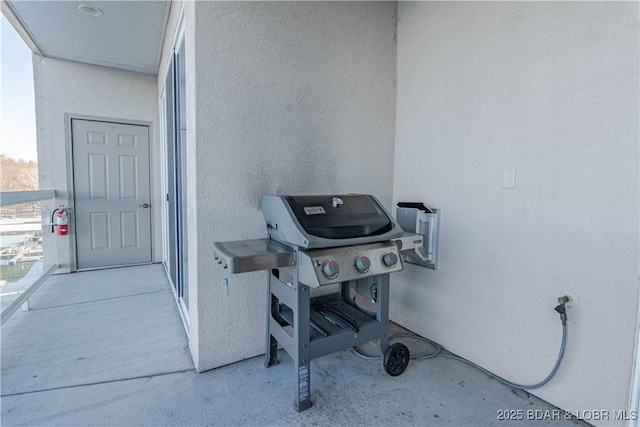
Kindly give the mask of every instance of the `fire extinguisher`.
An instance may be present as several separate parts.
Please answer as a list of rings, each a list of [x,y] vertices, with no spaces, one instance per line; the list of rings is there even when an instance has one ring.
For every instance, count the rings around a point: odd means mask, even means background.
[[[68,235],[68,212],[64,205],[62,205],[53,211],[51,220],[52,226],[52,234],[55,227],[55,235]]]

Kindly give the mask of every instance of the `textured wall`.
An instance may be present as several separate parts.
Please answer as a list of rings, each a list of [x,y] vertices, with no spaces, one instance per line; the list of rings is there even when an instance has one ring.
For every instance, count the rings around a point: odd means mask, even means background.
[[[267,237],[260,204],[262,194],[287,194],[360,192],[376,194],[387,207],[391,203],[395,110],[396,42],[396,3],[236,2],[198,2],[188,4],[185,16],[195,26],[187,29],[187,44],[197,55],[187,53],[187,69],[196,79],[188,83],[187,101],[196,117],[187,115],[189,147],[189,219],[190,283],[198,283],[190,289],[191,348],[198,370],[211,368],[265,352],[266,272],[231,276],[228,288],[222,286],[223,272],[213,261],[212,241]]]
[[[502,376],[527,384],[544,378],[554,364],[560,342],[560,323],[553,309],[557,297],[569,289],[579,296],[579,305],[569,312],[569,338],[565,359],[555,380],[534,393],[551,403],[572,410],[627,408],[638,314],[639,212],[638,3],[518,2],[476,3],[400,2],[398,25],[398,98],[394,201],[423,201],[442,210],[440,269],[435,271],[412,267],[393,278],[392,318]],[[516,189],[501,189],[503,168],[516,168]]]
[[[151,122],[150,144],[153,157],[150,163],[157,164],[159,157],[157,120],[158,114],[156,77],[148,75],[42,57],[35,55],[33,57],[36,104],[36,116],[38,155],[41,188],[57,190],[58,197],[55,203],[70,205],[70,195],[67,180],[67,169],[72,166],[67,164],[66,146],[67,140],[65,114],[77,114],[102,118],[143,121]],[[45,235],[45,251],[56,250],[61,272],[70,272],[70,236],[66,237],[54,237]],[[159,232],[160,210],[154,208],[154,248],[153,259],[158,262],[161,257],[161,236]],[[160,169],[152,166],[151,189],[152,193],[158,194],[160,179]],[[160,206],[160,201],[157,194],[151,205]]]
[[[158,95],[165,85],[165,79],[173,50],[173,46],[177,37],[180,15],[184,6],[184,2],[179,0],[171,0],[170,11],[166,26],[164,39],[158,75]]]

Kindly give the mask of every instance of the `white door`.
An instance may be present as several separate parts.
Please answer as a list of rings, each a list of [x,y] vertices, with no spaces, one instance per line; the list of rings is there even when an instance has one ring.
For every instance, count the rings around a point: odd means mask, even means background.
[[[77,264],[78,269],[151,263],[150,187],[149,182],[149,130],[147,126],[72,119],[74,206]]]

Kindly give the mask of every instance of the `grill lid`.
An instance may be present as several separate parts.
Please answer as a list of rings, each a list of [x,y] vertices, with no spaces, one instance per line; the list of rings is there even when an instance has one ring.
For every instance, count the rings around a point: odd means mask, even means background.
[[[392,239],[401,236],[403,231],[373,196],[361,194],[350,194],[337,196],[330,195],[280,196],[263,195],[262,206],[270,237],[279,242],[306,248],[321,248],[362,244]]]
[[[286,196],[286,200],[303,229],[310,235],[333,239],[341,239],[379,235],[392,229],[392,222],[383,210],[379,207],[374,199],[368,195],[346,195],[344,196]]]

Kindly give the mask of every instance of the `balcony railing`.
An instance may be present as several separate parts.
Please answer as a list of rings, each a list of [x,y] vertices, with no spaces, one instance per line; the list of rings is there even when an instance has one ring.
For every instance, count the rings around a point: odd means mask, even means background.
[[[21,306],[28,305],[28,300],[39,287],[57,268],[56,257],[48,253],[45,258],[43,243],[43,233],[50,233],[50,221],[55,195],[55,190],[38,190],[36,191],[20,191],[0,192],[0,303],[1,309],[0,324],[4,324]]]

